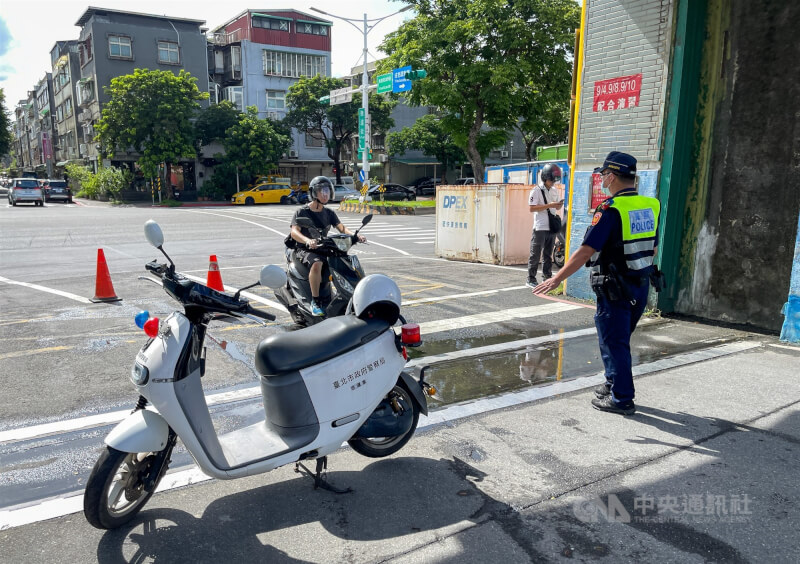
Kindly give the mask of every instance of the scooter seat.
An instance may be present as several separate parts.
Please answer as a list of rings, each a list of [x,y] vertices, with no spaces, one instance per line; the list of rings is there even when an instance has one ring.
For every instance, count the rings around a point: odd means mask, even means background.
[[[310,327],[296,331],[272,335],[264,339],[257,347],[255,357],[255,365],[261,376],[270,377],[300,370],[323,362],[352,350],[376,338],[391,327],[388,323],[379,319],[362,320],[352,314],[328,319]]]

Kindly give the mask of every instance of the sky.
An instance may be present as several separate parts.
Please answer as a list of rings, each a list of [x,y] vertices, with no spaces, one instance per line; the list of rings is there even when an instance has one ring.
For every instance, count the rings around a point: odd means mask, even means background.
[[[105,0],[0,0],[0,88],[5,89],[6,107],[10,112],[51,68],[49,53],[56,41],[77,39],[81,29],[75,23],[89,6],[201,20],[205,20],[208,28],[213,29],[248,9],[272,9],[291,8],[334,22],[332,30],[332,75],[339,76],[349,74],[350,69],[360,63],[363,46],[363,35],[348,23],[308,10],[312,6],[329,13],[346,18],[362,20],[365,12],[370,19],[383,17],[401,9],[405,4],[399,1],[381,0],[338,0],[334,2],[328,0],[252,1],[230,0],[139,0],[135,1]],[[382,57],[378,47],[386,34],[397,29],[404,20],[413,17],[413,10],[383,20],[368,34],[369,60]]]

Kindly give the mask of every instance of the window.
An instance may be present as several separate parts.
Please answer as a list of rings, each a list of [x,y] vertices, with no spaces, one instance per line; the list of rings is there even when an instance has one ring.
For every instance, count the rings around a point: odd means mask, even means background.
[[[267,90],[267,106],[268,110],[285,110],[285,92],[281,91],[273,91]]]
[[[232,87],[227,87],[223,89],[223,98],[232,102],[235,107],[240,111],[243,111],[243,86],[234,86]]]
[[[66,99],[63,105],[64,107],[64,117],[67,118],[72,116],[73,112],[72,100],[71,97]]]
[[[315,130],[310,133],[307,132],[305,135],[305,143],[306,147],[325,147],[325,142],[324,138],[319,130]]]
[[[311,55],[287,52],[263,50],[262,54],[264,75],[271,75],[298,78],[303,76],[308,77],[319,75],[326,76],[326,57],[322,56]]]
[[[109,41],[109,56],[113,58],[121,58],[132,59],[131,38],[124,36],[109,36],[108,43]]]
[[[165,41],[158,41],[158,58],[160,63],[173,64],[179,64],[180,60],[179,53],[179,48],[177,43]]]
[[[271,18],[255,16],[253,17],[252,26],[255,28],[261,28],[282,31],[289,31],[289,25],[290,21],[278,18]]]
[[[327,36],[328,32],[327,25],[319,24],[315,24],[303,22],[297,22],[296,27],[297,33],[319,35],[323,36]]]

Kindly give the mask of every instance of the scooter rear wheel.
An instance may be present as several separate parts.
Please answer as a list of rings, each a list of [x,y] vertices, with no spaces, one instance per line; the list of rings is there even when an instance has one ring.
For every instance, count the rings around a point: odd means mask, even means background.
[[[107,446],[96,463],[87,482],[84,497],[84,513],[87,520],[91,525],[99,529],[111,529],[119,527],[133,519],[153,494],[169,461],[169,452],[163,459],[163,468],[158,471],[159,478],[150,490],[145,489],[143,479],[152,471],[151,465],[156,459],[156,453],[126,453]]]
[[[410,429],[404,434],[392,437],[368,438],[353,438],[347,441],[351,448],[360,454],[372,458],[378,458],[388,456],[400,450],[410,439],[413,435],[418,424],[419,416],[419,411],[409,392],[399,385],[395,385],[394,389],[389,393],[389,397],[394,396],[401,408],[405,410],[410,409],[413,415],[412,422]]]

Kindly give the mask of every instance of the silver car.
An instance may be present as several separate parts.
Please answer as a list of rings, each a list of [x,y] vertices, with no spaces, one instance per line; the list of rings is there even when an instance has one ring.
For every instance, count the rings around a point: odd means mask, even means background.
[[[329,201],[334,202],[340,202],[346,199],[358,199],[360,195],[358,191],[351,187],[341,184],[334,184],[333,189],[333,193]]]
[[[43,206],[44,202],[42,189],[39,184],[38,180],[34,178],[14,178],[8,189],[8,200],[10,205],[15,206],[19,203],[24,202],[32,202],[37,206]]]

